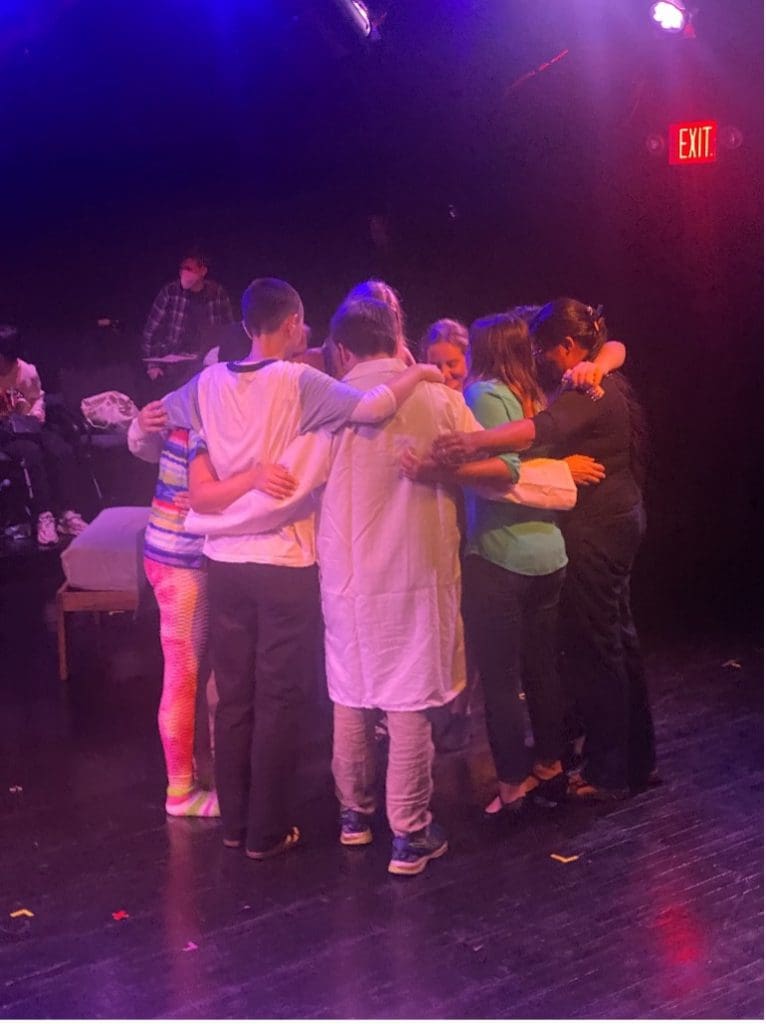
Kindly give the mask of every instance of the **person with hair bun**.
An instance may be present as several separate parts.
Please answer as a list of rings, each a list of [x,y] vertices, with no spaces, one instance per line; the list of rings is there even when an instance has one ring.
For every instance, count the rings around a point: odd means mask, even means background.
[[[647,687],[630,601],[630,573],[646,526],[641,492],[646,470],[646,430],[643,414],[625,377],[614,373],[602,377],[599,367],[592,369],[592,382],[604,391],[598,402],[576,390],[565,391],[545,410],[535,413],[530,409],[522,420],[479,433],[440,437],[435,446],[435,457],[455,462],[495,453],[526,450],[532,443],[548,445],[561,456],[579,450],[602,462],[607,472],[603,483],[582,493],[575,507],[562,521],[568,559],[567,577],[562,598],[566,673],[582,718],[585,736],[583,769],[571,778],[570,795],[576,799],[617,800],[656,781],[654,734]],[[544,305],[531,324],[538,363],[551,379],[560,381],[569,370],[584,362],[591,369],[608,336],[602,310],[567,297]]]

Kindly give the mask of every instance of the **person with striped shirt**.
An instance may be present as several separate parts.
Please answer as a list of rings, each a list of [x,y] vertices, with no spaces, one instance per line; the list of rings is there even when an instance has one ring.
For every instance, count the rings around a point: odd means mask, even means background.
[[[194,757],[195,710],[198,682],[206,679],[209,669],[207,654],[208,636],[208,601],[206,560],[203,551],[204,538],[185,529],[184,522],[188,507],[188,468],[190,448],[194,435],[187,429],[167,428],[167,418],[160,402],[150,402],[129,427],[128,441],[131,452],[146,461],[159,462],[159,472],[144,541],[144,567],[147,578],[154,591],[160,614],[160,635],[164,661],[162,693],[158,715],[158,722],[168,778],[165,809],[170,816],[218,817],[220,813],[216,792],[203,789],[195,778]],[[276,497],[289,493],[289,482],[276,490],[268,467],[258,466],[252,471],[252,486]]]

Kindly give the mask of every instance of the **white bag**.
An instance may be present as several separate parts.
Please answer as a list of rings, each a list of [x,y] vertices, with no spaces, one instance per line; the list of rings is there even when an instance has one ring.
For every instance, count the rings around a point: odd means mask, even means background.
[[[131,422],[137,416],[139,411],[131,399],[124,394],[117,391],[107,391],[83,398],[80,408],[87,423],[95,428],[110,429],[122,432],[127,432]]]

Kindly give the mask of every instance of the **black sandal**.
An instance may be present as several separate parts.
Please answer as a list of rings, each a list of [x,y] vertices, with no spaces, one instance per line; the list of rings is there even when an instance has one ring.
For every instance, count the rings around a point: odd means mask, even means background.
[[[616,789],[598,786],[589,782],[581,773],[570,777],[567,792],[567,797],[576,801],[595,802],[607,803],[620,801],[626,799],[630,796],[630,790],[626,788],[620,788]]]
[[[549,809],[556,807],[565,800],[567,793],[567,775],[563,770],[555,775],[548,778],[542,778],[533,768],[532,775],[538,781],[538,785],[527,794],[535,805]]]
[[[483,810],[483,819],[487,822],[497,822],[518,817],[524,809],[529,794],[526,793],[510,802],[504,802],[498,793],[495,798],[500,801],[500,806],[497,811],[493,811]]]

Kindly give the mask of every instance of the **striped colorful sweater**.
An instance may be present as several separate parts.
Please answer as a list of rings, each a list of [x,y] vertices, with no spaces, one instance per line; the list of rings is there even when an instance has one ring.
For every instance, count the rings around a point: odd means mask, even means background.
[[[204,566],[205,560],[202,549],[204,537],[187,532],[184,528],[186,513],[175,505],[174,499],[177,494],[188,490],[189,430],[174,427],[167,436],[160,455],[158,477],[145,535],[144,552],[146,557],[163,564],[181,568],[199,569]]]

